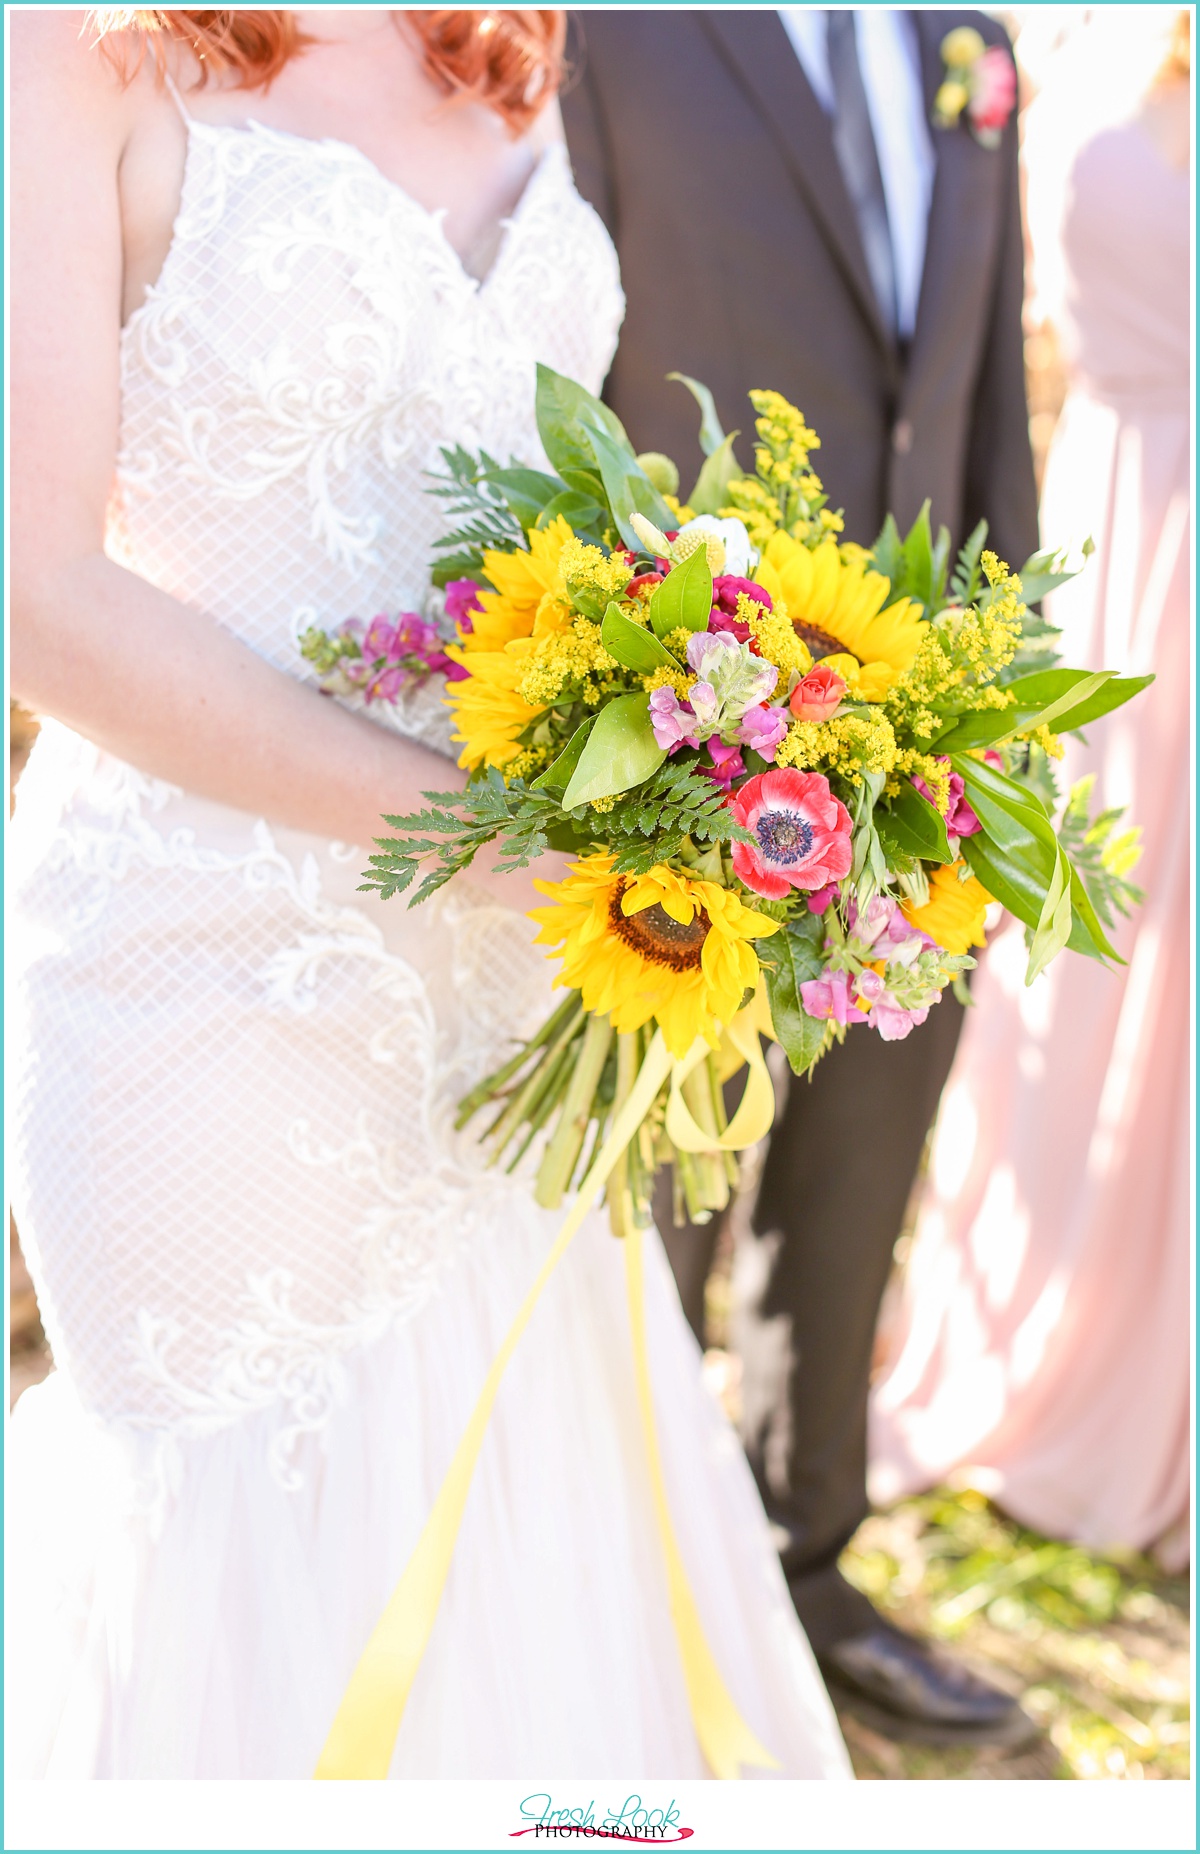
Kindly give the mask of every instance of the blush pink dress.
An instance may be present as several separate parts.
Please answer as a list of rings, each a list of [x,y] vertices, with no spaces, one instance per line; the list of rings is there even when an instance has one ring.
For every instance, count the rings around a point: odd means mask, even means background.
[[[1031,224],[1040,285],[1072,366],[1072,384],[1048,465],[1041,520],[1046,544],[1094,538],[1097,550],[1083,574],[1050,601],[1066,663],[1157,674],[1149,692],[1069,746],[1065,776],[1096,772],[1095,801],[1124,805],[1145,836],[1137,877],[1147,902],[1113,937],[1128,965],[1113,971],[1069,954],[1027,990],[1022,929],[1007,917],[989,948],[938,1123],[930,1176],[885,1373],[872,1395],[872,1496],[886,1502],[963,1470],[1024,1524],[1098,1548],[1159,1546],[1168,1563],[1183,1560],[1189,1485],[1189,1165],[1190,597],[1189,173],[1172,168],[1132,114],[1081,135],[1062,153],[1063,115],[1046,92],[1032,110],[1027,146]]]

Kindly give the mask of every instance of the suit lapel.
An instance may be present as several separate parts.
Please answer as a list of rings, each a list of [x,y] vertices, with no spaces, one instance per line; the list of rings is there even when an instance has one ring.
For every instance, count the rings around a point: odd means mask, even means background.
[[[910,382],[919,374],[926,359],[940,353],[949,326],[959,307],[965,276],[986,275],[995,247],[1000,171],[999,153],[980,147],[964,122],[948,130],[931,128],[936,164],[916,325],[909,363]],[[916,14],[927,120],[931,121],[935,96],[942,77],[941,40],[957,21],[953,14],[919,10]]]
[[[700,12],[697,17],[721,56],[756,103],[783,154],[795,182],[805,196],[857,302],[884,350],[894,355],[894,345],[880,315],[863,252],[856,216],[843,180],[827,118],[809,84],[793,46],[774,10]]]

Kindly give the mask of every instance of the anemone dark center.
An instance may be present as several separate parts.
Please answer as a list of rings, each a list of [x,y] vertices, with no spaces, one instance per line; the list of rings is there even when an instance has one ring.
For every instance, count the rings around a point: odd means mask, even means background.
[[[623,882],[614,892],[610,907],[610,927],[625,943],[651,961],[678,972],[700,968],[702,948],[710,926],[707,915],[698,906],[691,922],[685,924],[677,921],[658,903],[629,915],[622,913],[621,900],[626,887]]]
[[[792,625],[797,635],[807,646],[815,662],[834,654],[854,654],[847,651],[845,644],[817,625],[801,620],[795,620]]]
[[[796,814],[781,810],[766,810],[760,816],[754,829],[762,852],[771,861],[784,864],[798,863],[809,854],[813,843],[813,829],[810,823]]]

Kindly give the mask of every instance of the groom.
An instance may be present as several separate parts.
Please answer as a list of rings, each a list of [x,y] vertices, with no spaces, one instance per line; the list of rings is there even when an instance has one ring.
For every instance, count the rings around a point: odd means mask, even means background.
[[[769,386],[798,404],[823,441],[815,464],[851,538],[869,543],[890,507],[904,531],[926,497],[959,546],[982,515],[999,556],[1018,567],[1037,546],[1036,498],[1028,439],[1022,340],[1023,259],[1011,58],[1004,30],[979,13],[824,10],[659,11],[635,8],[586,10],[575,19],[577,81],[562,101],[576,180],[615,236],[629,308],[605,395],[638,447],[698,461],[695,404],[666,374],[679,369],[711,386],[724,427],[749,426],[748,389]],[[744,1440],[778,1539],[793,1600],[827,1677],[883,1730],[951,1742],[1014,1737],[1023,1717],[1008,1697],[889,1625],[838,1573],[837,1558],[866,1513],[866,1397],[877,1312],[922,1149],[953,1055],[963,1013],[949,995],[903,1043],[858,1030],[823,1058],[811,1083],[793,1081],[765,1163],[752,1232],[737,1254],[735,1336],[743,1364]],[[970,73],[988,88],[991,124],[934,126],[935,99],[947,73],[940,46],[961,25],[998,50]],[[716,1229],[669,1232],[668,1242],[685,1306],[697,1331]]]

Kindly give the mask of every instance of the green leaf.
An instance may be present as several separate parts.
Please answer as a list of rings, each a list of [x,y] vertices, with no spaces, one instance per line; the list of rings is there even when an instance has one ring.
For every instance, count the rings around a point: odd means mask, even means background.
[[[905,579],[904,590],[907,595],[920,601],[927,611],[931,608],[933,600],[933,559],[932,540],[929,516],[930,502],[926,499],[903,544]],[[894,597],[897,589],[893,586],[892,591]]]
[[[1068,943],[1069,949],[1087,956],[1102,960],[1108,959],[1122,965],[1127,963],[1117,952],[1107,938],[1091,900],[1077,870],[1072,865],[1070,895],[1073,913],[1072,930]]]
[[[600,798],[618,795],[646,781],[666,759],[666,750],[657,745],[651,724],[649,694],[639,693],[618,697],[599,711],[561,803],[565,811]]]
[[[687,503],[696,515],[711,514],[715,516],[728,501],[728,490],[731,483],[741,478],[743,474],[733,451],[733,443],[739,432],[733,431],[705,461]]]
[[[649,674],[662,667],[678,672],[681,666],[652,631],[632,620],[614,603],[609,603],[602,623],[601,638],[602,645],[622,666],[640,674]]]
[[[804,1011],[800,984],[820,977],[825,965],[822,956],[824,929],[819,916],[808,915],[787,924],[783,931],[760,943],[760,954],[775,1033],[796,1075],[809,1072],[828,1044],[828,1027],[826,1021],[812,1018]]]
[[[953,756],[951,765],[963,775],[966,794],[982,825],[982,832],[960,840],[961,854],[989,892],[1034,931],[1027,983],[1071,940],[1077,882],[1065,852],[1041,803],[1029,791],[987,765],[963,756]]]
[[[889,513],[872,550],[872,562],[876,569],[891,582],[891,600],[901,597],[906,573],[903,545],[893,516]]]
[[[1154,681],[1153,674],[1131,677],[1119,677],[1109,672],[1099,672],[1094,675],[1079,670],[1049,669],[1018,678],[1007,686],[1016,698],[1018,708],[1036,722],[1044,721],[1058,732],[1075,731],[1126,703]],[[1074,701],[1064,704],[1061,697],[1069,691],[1074,695]]]
[[[508,468],[488,471],[486,479],[491,486],[499,490],[513,515],[525,531],[535,527],[542,511],[550,501],[562,494],[563,480],[546,473],[521,466],[512,466]]]
[[[981,519],[959,552],[950,590],[953,601],[963,607],[973,603],[980,584],[981,575],[980,562],[982,550],[987,537],[988,525],[986,519]]]
[[[878,807],[874,815],[876,829],[885,847],[925,860],[946,864],[954,860],[949,844],[945,822],[934,806],[909,782],[905,782],[900,791],[891,801],[889,809]]]
[[[576,382],[539,363],[537,367],[536,415],[539,434],[547,456],[561,475],[568,469],[595,470],[596,460],[589,437],[583,428],[584,422],[605,432],[618,447],[624,447],[632,460],[633,452],[620,421],[602,402]]]
[[[945,591],[951,544],[950,532],[945,525],[940,525],[933,549],[931,579],[931,595],[927,610],[929,614],[939,611],[945,604]]]
[[[638,552],[642,545],[628,518],[636,511],[660,528],[675,527],[677,520],[626,445],[614,441],[607,431],[591,424],[581,423],[580,427],[590,443],[599,467],[608,504],[617,527],[626,546]]]
[[[681,627],[693,632],[706,631],[712,608],[712,577],[705,548],[699,547],[679,566],[674,567],[656,589],[651,600],[649,613],[651,625],[656,635],[662,639]]]
[[[563,749],[554,760],[531,784],[532,791],[564,792],[577,765],[584,746],[597,717],[592,714],[575,731]]]
[[[1111,672],[1091,672],[1055,667],[1015,678],[1006,688],[1015,697],[1012,707],[986,710],[962,717],[936,739],[936,750],[953,754],[971,747],[985,746],[1044,722],[1059,733],[1075,731],[1129,701],[1155,679],[1150,675],[1122,679]]]
[[[1075,577],[1080,569],[1066,570],[1063,564],[1065,556],[1062,550],[1041,550],[1033,554],[1019,570],[1023,600],[1030,605],[1038,603],[1050,592]]]
[[[1072,928],[1071,867],[1064,851],[1059,847],[1055,872],[1048,889],[1030,947],[1025,980],[1026,987],[1031,985],[1039,974],[1067,945]]]
[[[700,446],[706,457],[711,457],[727,441],[719,420],[711,391],[703,384],[677,371],[666,375],[667,380],[680,382],[690,391],[701,410],[701,424],[699,438]]]
[[[961,839],[960,848],[963,858],[989,894],[1026,925],[1035,928],[1040,920],[1049,883],[1032,873],[1028,867],[982,833]]]
[[[576,532],[586,532],[598,528],[605,518],[606,510],[602,505],[591,498],[571,490],[565,490],[548,502],[540,512],[535,525],[539,528],[545,528],[561,514]]]

